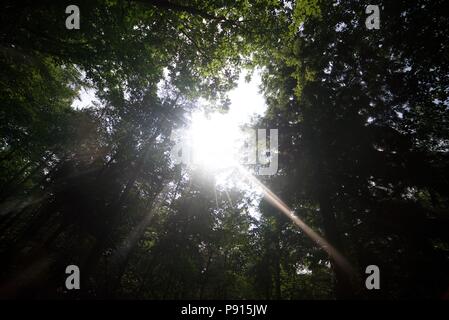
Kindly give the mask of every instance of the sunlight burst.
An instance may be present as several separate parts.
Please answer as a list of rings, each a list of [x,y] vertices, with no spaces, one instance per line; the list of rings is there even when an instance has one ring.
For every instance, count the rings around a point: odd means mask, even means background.
[[[238,122],[227,114],[214,113],[207,116],[201,112],[197,112],[192,115],[191,128],[186,132],[190,135],[192,150],[192,154],[193,164],[200,166],[205,169],[210,170],[217,171],[234,167],[238,161],[238,151],[243,139],[243,133],[239,126]]]

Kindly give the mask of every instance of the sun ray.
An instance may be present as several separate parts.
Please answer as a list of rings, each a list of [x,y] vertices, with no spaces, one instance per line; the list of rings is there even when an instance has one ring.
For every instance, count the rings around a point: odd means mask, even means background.
[[[351,279],[355,277],[356,273],[352,266],[342,254],[327,241],[317,233],[298,217],[294,213],[284,202],[258,179],[241,165],[236,166],[245,178],[260,188],[268,201],[278,209],[298,227],[311,239],[321,247],[341,269],[348,274]]]
[[[206,116],[204,112],[197,112],[192,115],[191,125],[186,134],[190,135],[193,155],[193,167],[202,169],[216,176],[220,173],[237,171],[241,174],[237,179],[243,181],[245,177],[252,185],[257,186],[268,201],[279,210],[327,253],[333,262],[341,268],[351,279],[355,279],[356,272],[344,256],[325,239],[312,229],[302,220],[275,194],[250,172],[239,163],[237,153],[239,149],[237,146],[242,142],[244,136],[243,132],[232,117],[221,114],[211,114]],[[231,207],[235,207],[226,186],[223,188]],[[217,195],[214,188],[216,202],[218,207]],[[229,174],[226,179],[230,179],[231,175]]]
[[[225,190],[224,190],[227,196],[229,202],[232,208],[234,208],[234,206],[232,200],[228,191],[227,190],[226,188]]]

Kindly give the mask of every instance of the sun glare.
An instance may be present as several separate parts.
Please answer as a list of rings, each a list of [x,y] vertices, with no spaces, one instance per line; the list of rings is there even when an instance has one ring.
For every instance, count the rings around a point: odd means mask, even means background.
[[[266,109],[265,101],[259,91],[258,87],[261,81],[260,71],[256,69],[250,82],[245,81],[245,73],[242,74],[235,89],[231,90],[229,96],[231,103],[229,110],[225,113],[211,113],[207,114],[201,110],[194,112],[191,117],[191,124],[185,133],[190,136],[193,164],[209,171],[220,172],[235,168],[237,163],[241,160],[239,152],[244,142],[245,134],[241,126],[250,122],[253,115],[262,115]]]
[[[191,126],[187,133],[189,134],[191,139],[193,164],[200,166],[205,169],[212,170],[222,170],[234,167],[237,161],[239,145],[243,138],[243,133],[234,119],[227,114],[214,113],[207,116],[202,112],[197,112],[192,115],[192,119]]]

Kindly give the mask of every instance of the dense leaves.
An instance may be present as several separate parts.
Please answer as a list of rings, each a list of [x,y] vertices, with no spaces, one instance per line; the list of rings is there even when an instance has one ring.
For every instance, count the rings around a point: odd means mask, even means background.
[[[377,1],[381,10],[381,29],[365,29],[365,3],[351,0],[327,1],[140,1],[77,1],[81,11],[81,29],[65,29],[65,7],[71,3],[47,1],[6,1],[1,11],[0,44],[0,268],[0,297],[33,298],[264,299],[401,298],[441,298],[449,288],[448,107],[449,74],[447,50],[448,19],[444,16],[443,1]],[[229,103],[227,96],[243,68],[262,68],[262,89],[269,110],[252,125],[261,128],[279,128],[279,172],[262,181],[313,229],[322,235],[350,261],[356,273],[350,275],[269,202],[262,200],[256,208],[248,190],[220,187],[209,173],[173,164],[169,159],[172,131],[187,124],[187,114],[198,106],[200,97],[209,100],[216,110],[225,111]],[[71,263],[81,267],[83,290],[66,290],[64,268]],[[365,290],[365,266],[377,264],[381,271],[381,290]],[[76,97],[96,96],[85,108],[73,108]]]

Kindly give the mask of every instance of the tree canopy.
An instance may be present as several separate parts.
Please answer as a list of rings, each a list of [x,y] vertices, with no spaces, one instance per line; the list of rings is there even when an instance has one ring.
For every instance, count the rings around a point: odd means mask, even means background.
[[[67,1],[7,1],[1,10],[0,57],[0,298],[39,298],[251,299],[440,298],[449,295],[449,66],[447,33],[449,29],[443,0],[395,1],[377,0],[380,11],[380,29],[366,29],[366,3],[352,0],[323,1],[319,0],[273,1],[79,0],[80,29],[68,30],[65,25]],[[288,205],[297,216],[341,253],[355,269],[350,273],[265,198],[254,205],[256,199],[240,188],[217,186],[216,176],[171,162],[172,132],[188,125],[190,112],[199,108],[202,99],[210,102],[209,111],[225,113],[231,103],[228,94],[245,70],[261,69],[261,90],[267,105],[266,113],[247,125],[254,128],[277,128],[279,133],[279,171],[259,180]],[[83,290],[69,290],[64,286],[66,265],[76,264],[82,272]],[[377,265],[381,271],[382,290],[366,290],[366,266]],[[74,108],[74,101],[88,92],[96,98],[83,108]]]

